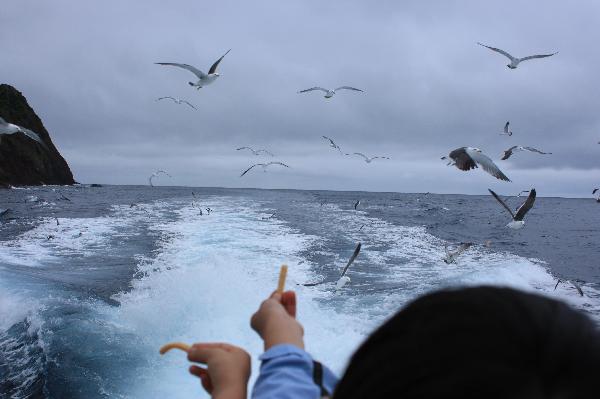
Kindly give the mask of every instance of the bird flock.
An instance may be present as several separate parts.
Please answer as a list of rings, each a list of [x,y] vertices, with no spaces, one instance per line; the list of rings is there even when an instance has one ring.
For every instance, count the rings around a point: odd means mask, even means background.
[[[464,146],[451,151],[440,159],[447,161],[447,166],[453,166],[462,171],[468,171],[479,168],[497,179],[507,182],[511,182],[510,178],[496,165],[493,160],[480,149],[474,147]],[[221,76],[216,70],[225,56],[232,50],[229,49],[211,65],[207,73],[189,64],[173,62],[155,62],[161,66],[171,66],[191,72],[197,80],[188,82],[189,86],[198,90],[212,84]],[[523,228],[525,215],[532,209],[536,198],[536,189],[521,191],[518,196],[525,192],[529,192],[527,199],[515,212],[490,188],[489,192],[510,215],[512,219],[507,225],[510,229],[518,229]],[[554,56],[557,52],[546,54],[539,54],[522,57],[516,57],[501,49],[481,43],[477,44],[506,57],[510,61],[506,66],[512,70],[516,69],[522,62]],[[46,145],[37,133],[19,126],[7,122],[0,117],[0,135],[21,133],[38,143],[46,150]],[[361,158],[367,165],[376,160],[389,160],[391,157],[379,155],[368,156],[361,152],[357,151],[345,153],[331,137],[322,136],[330,148],[342,156],[352,156]],[[344,91],[352,93],[366,93],[361,89],[345,85],[336,88],[330,89],[317,86],[298,91],[298,94],[321,92],[325,99],[330,99],[340,92]],[[549,155],[553,153],[542,151],[530,146],[514,145],[503,152],[500,158],[501,162],[507,160],[516,153],[524,151],[541,155]],[[254,163],[240,173],[241,178],[257,168],[262,168],[263,172],[272,167],[291,169],[289,165],[281,161],[271,161]],[[455,263],[458,256],[470,247],[472,243],[462,243],[453,253],[446,248],[446,256],[443,260],[447,263]],[[274,154],[270,151],[265,149],[255,149],[250,146],[243,146],[235,149],[255,156],[265,156],[273,158]],[[156,99],[157,103],[169,100],[178,105],[184,105],[195,111],[199,109],[189,101],[171,96],[164,96]],[[165,170],[156,170],[148,179],[149,186],[153,186],[153,180],[162,175],[171,177]],[[510,123],[508,120],[500,134],[512,138],[513,132],[510,128]],[[343,277],[349,265],[354,259],[360,250],[360,243],[356,253],[344,270]],[[357,201],[354,206],[355,210],[361,201]],[[592,194],[600,193],[596,187]],[[600,203],[600,195],[595,199]]]

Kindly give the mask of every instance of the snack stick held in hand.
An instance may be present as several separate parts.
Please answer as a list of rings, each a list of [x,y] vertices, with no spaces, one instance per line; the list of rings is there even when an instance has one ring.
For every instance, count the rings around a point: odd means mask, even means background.
[[[286,277],[288,268],[287,265],[282,265],[280,270],[279,279],[277,290],[277,293],[282,294],[284,290]]]
[[[187,352],[190,350],[191,346],[187,344],[179,342],[171,342],[173,343],[168,343],[162,346],[159,351],[161,355],[162,355],[171,350],[172,349],[179,349],[185,352]]]

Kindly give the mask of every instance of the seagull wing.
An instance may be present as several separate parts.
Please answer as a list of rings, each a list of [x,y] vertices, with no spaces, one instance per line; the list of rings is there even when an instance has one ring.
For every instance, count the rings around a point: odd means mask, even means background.
[[[170,96],[166,96],[164,97],[160,97],[155,101],[158,101],[166,99],[170,99],[174,101],[176,101],[176,99]]]
[[[0,117],[0,125],[7,125],[7,123],[4,119]]]
[[[572,281],[571,282],[571,283],[577,290],[579,294],[579,295],[583,297],[584,295],[584,294],[581,288],[576,282]]]
[[[466,151],[466,147],[461,147],[450,152],[449,157],[454,161],[456,166],[461,170],[466,171],[473,169],[477,167],[476,163]]]
[[[361,153],[357,152],[355,152],[354,155],[358,155],[364,158],[366,162],[367,161],[370,159],[367,156]]]
[[[25,128],[19,127],[19,130],[28,137],[34,140],[39,143],[45,148],[47,149],[48,148],[44,142],[42,140],[38,134],[30,130]]]
[[[514,216],[514,220],[521,221],[522,221],[527,212],[532,208],[536,198],[536,190],[532,189],[529,194],[528,197],[524,203],[518,208],[516,213]]]
[[[299,91],[298,93],[303,93],[312,91],[317,90],[318,90],[322,91],[326,93],[330,91],[326,89],[321,87],[313,87],[311,88]]]
[[[356,247],[346,266],[344,268],[340,276],[340,278],[344,276],[350,266],[354,261],[359,254],[361,249],[361,243],[359,242]]]
[[[185,99],[183,102],[192,108],[196,110],[198,109],[193,105],[187,101]]]
[[[242,177],[248,172],[252,169],[257,166],[262,166],[265,164],[254,164],[244,171],[243,170],[242,174],[239,176]]]
[[[513,61],[517,59],[511,55],[507,52],[501,49],[489,46],[486,45],[478,42],[477,44],[478,44],[489,49],[505,56],[511,60],[512,61]]]
[[[558,53],[559,52],[555,52],[555,53],[548,54],[534,55],[524,57],[519,59],[519,61],[523,61],[540,58],[544,58],[552,56]]]
[[[243,147],[238,148],[235,150],[239,151],[242,150],[247,149],[254,153],[254,150],[252,148],[245,146]]]
[[[523,147],[523,149],[531,152],[535,152],[541,154],[547,155],[548,154],[553,154],[549,152],[543,152],[532,147]]]
[[[507,134],[509,133],[509,121],[507,121],[504,127],[504,133]]]
[[[272,153],[268,151],[263,149],[260,149],[256,151],[257,154],[262,152],[263,153],[264,153],[272,157],[275,155],[273,154]]]
[[[481,152],[473,151],[466,149],[466,153],[478,164],[482,167],[485,171],[498,179],[506,181],[511,181],[494,163],[491,159]]]
[[[226,53],[217,60],[211,67],[208,73],[210,76],[210,74],[214,74],[216,71],[217,67],[223,58],[229,53],[231,49],[229,49]]]
[[[375,156],[371,158],[371,160],[378,159],[389,159],[387,160],[391,159],[389,157],[381,156]]]
[[[173,63],[156,63],[154,64],[161,65],[176,66],[187,70],[191,72],[195,75],[200,79],[205,78],[207,75],[203,72],[193,66],[187,64]]]
[[[513,146],[506,150],[505,150],[503,155],[502,156],[501,160],[505,160],[509,158],[513,153],[514,150],[517,149],[518,146]]]
[[[490,189],[488,189],[488,190],[499,203],[508,211],[513,219],[515,218],[515,216],[512,211],[506,204],[495,192]]]
[[[363,92],[363,90],[356,88],[348,86],[342,86],[337,88],[333,91],[344,90],[349,90]]]
[[[339,148],[335,142],[330,138],[326,136],[322,136],[322,137],[330,142],[331,146],[336,147],[334,148]]]
[[[595,188],[592,193],[593,194],[594,194],[600,189],[596,188]]]
[[[281,162],[269,162],[265,165],[267,166],[272,165],[280,165],[285,167],[290,168],[289,166]]]

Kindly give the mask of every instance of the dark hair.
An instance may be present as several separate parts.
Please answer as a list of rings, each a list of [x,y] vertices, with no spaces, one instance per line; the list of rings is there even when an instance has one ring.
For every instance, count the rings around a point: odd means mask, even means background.
[[[471,398],[561,398],[600,397],[600,336],[595,324],[585,315],[556,300],[507,288],[476,287],[457,290],[440,291],[417,299],[395,315],[367,339],[353,356],[347,369],[334,394],[334,398]]]

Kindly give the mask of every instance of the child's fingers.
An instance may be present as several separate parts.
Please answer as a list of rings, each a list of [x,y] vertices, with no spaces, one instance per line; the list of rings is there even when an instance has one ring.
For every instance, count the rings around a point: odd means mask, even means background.
[[[222,344],[216,343],[209,343],[207,344],[195,344],[189,349],[188,354],[188,360],[201,363],[207,364],[212,356],[214,356],[217,352],[222,350]]]
[[[294,291],[288,291],[284,292],[281,298],[281,303],[284,307],[286,311],[290,316],[295,318],[296,317],[297,305],[296,296]]]
[[[203,388],[209,393],[211,393],[213,389],[212,383],[209,375],[207,370],[203,368],[198,366],[193,365],[189,367],[189,371],[191,374],[196,376],[200,378]]]

